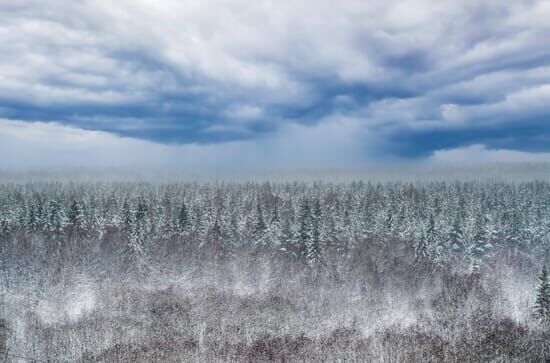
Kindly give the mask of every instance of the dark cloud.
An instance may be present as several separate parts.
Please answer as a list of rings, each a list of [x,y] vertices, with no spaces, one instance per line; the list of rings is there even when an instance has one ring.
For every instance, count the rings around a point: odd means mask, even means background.
[[[163,143],[210,144],[261,139],[293,125],[313,128],[334,117],[350,118],[354,132],[345,134],[363,141],[364,156],[417,158],[431,155],[434,151],[476,144],[525,151],[548,151],[550,104],[550,51],[548,47],[550,6],[544,1],[521,1],[497,2],[416,0],[394,3],[383,1],[347,1],[338,5],[328,1],[257,3],[241,0],[216,2],[170,1],[155,3],[126,1],[106,2],[97,0],[84,3],[24,1],[0,5],[0,15],[7,21],[0,25],[0,44],[5,51],[0,61],[0,118],[29,121],[47,121]]]

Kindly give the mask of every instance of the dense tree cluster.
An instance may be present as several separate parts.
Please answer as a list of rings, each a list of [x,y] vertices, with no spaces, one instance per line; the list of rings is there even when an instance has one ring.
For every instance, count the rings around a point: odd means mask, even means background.
[[[534,310],[534,315],[538,320],[547,325],[550,325],[550,281],[546,267],[545,265],[538,277],[537,295]]]
[[[0,233],[4,256],[23,252],[34,243],[40,243],[45,256],[77,255],[81,245],[97,244],[97,248],[110,248],[109,253],[122,253],[119,257],[147,266],[158,252],[170,253],[170,248],[185,253],[182,257],[192,257],[197,261],[204,257],[218,261],[240,253],[259,251],[286,256],[313,266],[326,263],[326,255],[336,256],[340,264],[348,263],[363,242],[374,236],[398,238],[410,250],[417,263],[435,266],[451,262],[466,266],[474,273],[478,272],[493,254],[548,256],[550,248],[550,184],[542,182],[516,184],[471,182],[410,184],[404,183],[378,184],[356,182],[347,184],[300,183],[260,184],[255,183],[241,184],[36,184],[0,186]]]
[[[440,182],[264,183],[37,183],[0,185],[0,349],[9,354],[53,361],[377,361],[544,361],[550,358],[550,278],[544,265],[550,264],[550,183],[546,182]]]

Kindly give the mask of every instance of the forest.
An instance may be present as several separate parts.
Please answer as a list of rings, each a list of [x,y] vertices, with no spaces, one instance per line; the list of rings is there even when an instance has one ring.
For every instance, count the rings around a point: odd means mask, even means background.
[[[464,181],[358,182],[169,182],[33,182],[0,184],[0,358],[8,362],[233,362],[293,361],[429,362],[544,362],[550,360],[550,283],[545,266],[550,265],[550,183],[546,181]]]

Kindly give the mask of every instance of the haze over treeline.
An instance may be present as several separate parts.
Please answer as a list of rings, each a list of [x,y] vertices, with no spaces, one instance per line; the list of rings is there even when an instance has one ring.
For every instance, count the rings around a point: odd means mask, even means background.
[[[376,164],[368,164],[361,167],[327,167],[275,168],[267,166],[261,167],[236,167],[232,166],[213,168],[209,167],[189,169],[175,165],[169,167],[163,166],[132,167],[128,166],[110,167],[73,166],[11,169],[10,168],[0,169],[0,183],[61,182],[147,182],[155,184],[185,182],[204,182],[208,183],[223,182],[289,182],[293,181],[304,182],[349,182],[354,181],[375,182],[394,181],[409,182],[424,181],[489,180],[518,182],[516,181],[550,180],[550,162],[505,162],[457,163],[389,162]]]

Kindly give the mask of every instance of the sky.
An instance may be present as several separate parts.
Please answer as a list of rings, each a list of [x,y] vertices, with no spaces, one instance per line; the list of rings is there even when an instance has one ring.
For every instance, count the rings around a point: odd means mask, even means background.
[[[447,164],[550,161],[550,1],[525,1],[347,0],[338,2],[323,0],[280,1],[248,0],[81,0],[0,1],[0,156],[0,169],[66,166],[154,166],[208,168],[242,168],[354,167],[373,164],[413,162]]]

